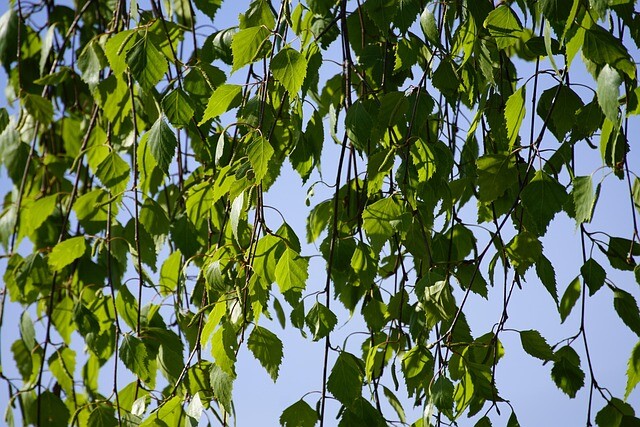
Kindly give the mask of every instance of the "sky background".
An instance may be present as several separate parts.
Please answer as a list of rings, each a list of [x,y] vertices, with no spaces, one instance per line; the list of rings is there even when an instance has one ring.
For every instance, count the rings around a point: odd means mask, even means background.
[[[586,423],[589,377],[582,340],[573,345],[580,355],[586,384],[572,400],[555,387],[550,376],[551,364],[546,365],[523,352],[517,330],[538,329],[551,345],[577,333],[580,325],[579,305],[563,325],[551,297],[531,270],[522,290],[516,289],[509,305],[508,330],[499,335],[507,353],[497,367],[497,384],[500,394],[510,399],[522,426],[551,425],[578,426]],[[315,343],[301,337],[300,332],[289,324],[283,331],[277,322],[268,322],[263,317],[260,324],[277,333],[284,342],[284,358],[277,383],[273,383],[266,372],[245,347],[240,352],[236,368],[238,377],[234,384],[234,400],[238,426],[257,425],[276,425],[282,410],[310,392],[305,400],[313,406],[318,399],[322,378],[323,341]],[[613,293],[604,288],[594,296],[587,298],[585,327],[596,380],[616,397],[623,398],[626,381],[626,363],[638,337],[625,326],[613,310]],[[594,174],[594,182],[602,181],[603,187],[590,230],[602,230],[614,236],[629,238],[632,233],[631,206],[625,181],[620,181],[602,166],[599,152],[581,143],[577,155],[583,160],[578,175]],[[543,242],[545,255],[555,264],[559,296],[579,272],[582,261],[579,234],[573,220],[560,212],[551,224]],[[309,185],[321,178],[316,172],[305,185],[286,162],[281,177],[265,196],[265,203],[278,208],[303,242],[308,209],[305,204]],[[465,312],[475,338],[487,332],[500,320],[503,287],[497,282],[486,301],[472,292]],[[10,349],[12,343],[18,336],[17,320],[24,309],[7,298],[0,344],[2,366],[6,376],[18,378]],[[341,344],[350,333],[367,330],[357,313],[351,319],[336,301],[331,307],[338,310],[339,323],[332,335],[332,343]],[[212,25],[218,30],[236,25],[238,14],[247,8],[249,2],[226,0]],[[306,295],[323,289],[326,273],[323,259],[312,256]],[[639,288],[631,273],[607,269],[608,279],[640,300]],[[326,137],[321,167],[328,182],[332,182],[339,147]],[[594,88],[595,83],[582,66],[580,58],[576,58],[571,69],[572,83],[580,82]],[[316,184],[310,206],[332,197],[331,189]],[[111,388],[112,359],[102,370],[101,383],[107,396]],[[335,425],[339,405],[330,400],[327,409],[327,426]],[[516,62],[520,77],[527,78],[533,74],[533,63]],[[78,337],[73,347],[78,357],[76,377],[81,376],[82,339]],[[630,138],[632,169],[638,165],[637,138]],[[464,222],[475,222],[473,202],[460,214]],[[510,414],[507,406],[501,405],[502,417],[496,417],[493,425],[504,425]],[[281,218],[277,212],[267,209],[267,224],[279,225]],[[318,243],[303,245],[303,255],[311,256],[319,253]],[[349,337],[348,350],[358,355],[361,338]],[[0,190],[8,192],[11,185],[4,169],[0,173]],[[410,422],[420,417],[422,406],[410,411],[410,404],[404,404]],[[325,79],[340,71],[339,66],[328,64],[322,68]],[[629,403],[640,411],[640,391],[636,390],[630,396]],[[555,138],[548,132],[543,143],[546,148],[559,147]],[[592,416],[605,404],[602,398],[595,392]],[[587,88],[576,89],[586,104],[594,94]],[[121,364],[120,387],[133,379]],[[245,73],[241,70],[231,76],[230,83],[244,83]],[[636,135],[640,130],[638,119],[633,118],[629,135]],[[0,402],[8,402],[7,387],[0,388]],[[555,84],[554,80],[542,78],[543,90]],[[529,120],[525,119],[520,135],[528,135]],[[200,36],[213,31],[210,26],[199,27]],[[634,59],[640,58],[636,46],[628,46]],[[6,86],[6,75],[0,70],[0,87]],[[209,19],[198,14],[198,24],[210,23]],[[474,422],[461,418],[458,425],[469,426]],[[4,272],[7,259],[1,258],[0,271]],[[305,302],[308,309],[314,302],[311,295]],[[335,43],[330,50],[338,57],[339,52]],[[36,318],[35,308],[30,307],[31,317]],[[5,105],[6,99],[0,96],[0,105]],[[560,181],[565,184],[569,181],[565,175]],[[7,7],[6,2],[0,9],[3,14]],[[41,327],[37,339],[43,339]],[[551,69],[547,62],[540,67]],[[23,242],[21,249],[30,250]],[[478,246],[486,242],[480,238]],[[595,259],[603,259],[598,252]]]

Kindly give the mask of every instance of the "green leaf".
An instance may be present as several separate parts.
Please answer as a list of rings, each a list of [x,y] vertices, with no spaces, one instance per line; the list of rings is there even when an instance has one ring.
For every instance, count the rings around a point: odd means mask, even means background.
[[[638,213],[640,213],[640,177],[635,177],[632,189],[632,194],[633,202]]]
[[[514,156],[504,153],[491,154],[478,158],[477,162],[478,184],[478,197],[481,202],[491,202],[497,199],[503,195],[507,189],[511,187],[517,180],[517,171]]]
[[[247,148],[247,155],[255,174],[256,181],[261,182],[267,173],[269,165],[269,160],[273,157],[274,151],[271,145],[267,139],[260,135],[253,137]]]
[[[69,410],[60,397],[48,390],[44,390],[38,398],[41,410],[40,415],[41,416],[40,421],[41,425],[45,425],[51,427],[63,427],[67,426],[70,418]]]
[[[162,100],[162,108],[167,118],[172,125],[178,129],[188,126],[194,117],[194,109],[192,105],[193,102],[185,91],[181,88],[177,88],[168,93]]]
[[[59,271],[66,267],[85,254],[87,247],[84,236],[70,238],[59,243],[54,247],[49,255],[48,263],[52,270]]]
[[[484,22],[484,27],[488,29],[489,33],[494,37],[499,49],[505,49],[517,43],[522,36],[522,27],[518,19],[509,6],[502,5],[490,12]]]
[[[580,359],[577,353],[569,346],[564,346],[555,353],[555,359],[551,374],[553,380],[558,387],[571,398],[575,397],[577,392],[584,386],[584,379],[585,375],[580,366]]]
[[[350,265],[353,270],[358,276],[358,283],[361,285],[369,286],[374,280],[377,274],[378,268],[378,263],[377,256],[369,246],[359,241],[351,258]]]
[[[254,356],[267,371],[274,382],[277,380],[279,368],[282,362],[283,354],[283,345],[281,340],[272,332],[260,326],[255,326],[248,339],[247,344],[249,349]]]
[[[627,50],[620,40],[615,37],[615,36],[598,25],[596,25],[591,28],[586,30],[583,43],[582,50],[585,57],[596,64],[602,66],[608,65],[624,73],[631,79],[635,79],[636,68]]]
[[[565,188],[556,179],[542,171],[537,171],[534,177],[526,186],[521,193],[521,199],[524,207],[529,215],[526,224],[535,232],[540,235],[546,234],[548,225],[559,211],[561,211],[567,198],[567,194]]]
[[[165,121],[163,116],[161,114],[151,128],[142,138],[148,146],[153,157],[156,161],[159,168],[167,175],[169,174],[169,167],[175,154],[177,142],[174,132]]]
[[[48,62],[52,47],[56,29],[57,23],[52,23],[54,24],[50,25],[42,42],[40,55],[39,68],[40,75],[44,75],[45,68]]]
[[[18,30],[19,22],[18,15],[14,9],[14,7],[8,7],[6,12],[0,18],[0,61],[1,62],[8,74],[10,64],[13,62],[17,55],[18,37]]]
[[[479,270],[477,271],[477,266],[472,263],[461,263],[458,267],[455,274],[456,277],[464,289],[472,288],[470,290],[486,299],[488,298],[488,285],[486,281]]]
[[[244,207],[245,205],[245,193],[243,192],[234,199],[231,205],[230,220],[231,225],[234,238],[239,242],[239,227],[241,220],[245,211]]]
[[[372,130],[375,124],[372,116],[367,109],[364,101],[359,99],[348,108],[344,121],[348,137],[358,149],[363,150],[367,147],[368,141],[371,135]]]
[[[146,198],[140,211],[140,223],[143,227],[150,235],[165,236],[169,233],[170,225],[169,219],[165,210],[160,204],[151,198]],[[176,253],[174,251],[171,256]]]
[[[160,270],[159,283],[160,291],[162,295],[167,295],[176,290],[181,282],[182,254],[178,249],[169,255],[164,261]]]
[[[419,4],[416,0],[397,0],[397,12],[394,18],[394,22],[402,34],[406,33],[414,22],[415,21],[420,9]]]
[[[170,384],[175,384],[182,372],[185,366],[183,358],[183,343],[178,335],[174,331],[161,328],[148,328],[147,332],[153,342],[159,342],[160,344],[156,359],[160,371]]]
[[[128,289],[126,285],[123,284],[118,290],[115,302],[117,313],[133,331],[137,329],[138,309],[138,302]]]
[[[605,253],[610,262],[612,267],[622,270],[631,271],[635,268],[636,265],[633,256],[640,255],[640,244],[635,242],[633,244],[629,239],[615,237],[611,236]]]
[[[72,395],[74,391],[74,380],[73,376],[75,371],[76,361],[76,352],[65,346],[55,351],[48,360],[49,368],[51,372],[63,389],[68,395]]]
[[[215,397],[225,410],[226,412],[231,413],[233,412],[232,400],[233,382],[236,378],[214,364],[211,369],[210,381]]]
[[[384,395],[386,396],[391,406],[395,411],[398,416],[399,421],[405,424],[406,420],[406,416],[401,402],[398,398],[390,389],[385,386],[383,386]]]
[[[299,400],[284,410],[281,415],[279,420],[282,427],[311,427],[315,426],[319,418],[317,412],[306,402],[302,399]]]
[[[175,396],[162,402],[156,410],[152,412],[146,420],[139,425],[141,427],[164,427],[181,425],[185,420],[186,413],[184,413],[183,404],[184,397],[180,396]]]
[[[128,85],[123,75],[113,75],[112,75],[101,81],[97,86],[93,93],[98,104],[102,109],[106,118],[111,122],[113,122],[114,130],[119,132],[124,123],[130,119],[132,105]]]
[[[284,244],[282,240],[272,235],[266,235],[259,240],[256,246],[253,267],[255,272],[269,284],[275,282],[275,269],[279,258],[284,250]]]
[[[546,90],[541,94],[537,104],[536,111],[539,117],[546,122],[549,129],[556,137],[559,141],[563,141],[567,133],[573,129],[576,123],[577,114],[584,105],[580,97],[571,89],[564,85],[559,85]]]
[[[380,30],[385,31],[389,28],[397,12],[397,0],[367,0],[362,7],[371,19]]]
[[[535,264],[542,255],[542,245],[536,237],[530,233],[526,232],[521,232],[507,245],[505,249],[511,263],[519,274],[524,274],[528,268]]]
[[[287,248],[278,261],[275,270],[275,279],[279,286],[281,293],[292,291],[296,293],[300,293],[305,289],[308,276],[308,261],[306,258],[300,257],[298,253],[291,249]]]
[[[74,303],[69,296],[65,297],[56,304],[51,317],[52,322],[63,339],[66,344],[69,344],[71,339],[71,334],[75,329],[73,321],[74,307]]]
[[[227,288],[227,284],[225,280],[225,277],[222,271],[221,264],[220,260],[214,260],[207,263],[203,266],[203,274],[205,278],[208,285],[213,289],[220,291],[225,291]]]
[[[605,115],[610,121],[615,122],[618,120],[619,110],[619,89],[622,79],[619,73],[613,68],[607,64],[603,67],[598,76],[597,81],[597,98],[600,106]]]
[[[452,100],[458,96],[458,89],[461,83],[454,63],[450,60],[444,60],[440,62],[433,75],[432,81],[434,86],[445,96]]]
[[[275,25],[275,17],[270,4],[267,0],[252,0],[247,11],[239,16],[240,29],[251,27],[264,26],[268,28],[273,28]]]
[[[215,17],[216,13],[222,5],[222,0],[194,0],[194,3],[197,8],[206,15],[213,20]]]
[[[328,378],[327,385],[327,390],[337,399],[343,404],[348,406],[357,398],[361,396],[362,392],[362,383],[364,376],[362,370],[361,364],[357,358],[351,354],[344,351],[339,354]]]
[[[50,124],[53,120],[53,105],[50,100],[38,95],[32,94],[25,94],[21,99],[25,109],[34,119],[44,125]]]
[[[94,88],[100,81],[100,71],[108,65],[108,61],[101,46],[97,40],[93,40],[85,46],[76,62],[78,68],[81,72],[81,77],[84,82],[88,84],[90,88]]]
[[[539,3],[540,9],[546,19],[548,19],[552,24],[557,34],[561,34],[560,30],[563,29],[570,13],[571,7],[567,1],[563,0],[543,0]]]
[[[387,197],[371,204],[366,207],[362,216],[363,223],[362,227],[371,241],[371,245],[375,253],[379,252],[382,245],[387,239],[393,236],[402,219],[403,209],[401,205],[395,197]]]
[[[526,113],[525,103],[526,99],[526,86],[524,85],[508,97],[505,107],[505,118],[508,134],[509,144],[509,148],[512,149],[518,138],[521,125]]]
[[[617,398],[613,397],[607,403],[596,415],[595,421],[599,427],[633,427],[635,424],[626,424],[623,420],[627,417],[631,417],[635,415],[634,410],[629,404]]]
[[[119,356],[121,360],[127,368],[146,383],[150,383],[152,374],[150,368],[150,360],[147,348],[141,340],[130,334],[126,334],[123,338],[119,351]]]
[[[34,369],[34,358],[32,355],[32,350],[28,348],[22,339],[17,339],[11,346],[11,351],[13,355],[13,360],[15,361],[17,369],[23,380],[27,383],[32,376]]]
[[[429,9],[430,4],[427,4],[420,16],[420,25],[423,32],[427,40],[437,46],[441,45],[440,44],[440,35],[434,15]]]
[[[312,333],[314,341],[317,341],[327,336],[334,328],[337,323],[337,316],[327,307],[319,302],[316,302],[306,315],[305,321]]]
[[[240,85],[224,84],[217,88],[210,97],[202,119],[199,123],[199,126],[203,124],[207,121],[215,118],[235,107],[240,105],[242,98],[242,88]]]
[[[93,410],[89,416],[87,423],[89,427],[113,427],[118,426],[118,421],[116,417],[114,406],[107,404],[98,404]]]
[[[614,301],[613,301],[615,310],[624,323],[634,332],[640,337],[640,313],[635,298],[629,293],[621,289],[616,289],[614,292]]]
[[[115,33],[108,39],[105,45],[105,54],[112,70],[116,74],[120,74],[126,71],[127,63],[127,53],[136,42],[138,38],[136,30],[126,30]]]
[[[534,330],[520,331],[520,337],[523,349],[532,356],[545,361],[553,360],[554,355],[551,347],[538,331]]]
[[[146,36],[139,39],[130,49],[126,55],[126,61],[131,71],[131,73],[139,84],[145,89],[150,89],[156,85],[168,70],[168,64],[162,52],[156,47],[151,38]]]
[[[73,208],[80,222],[87,233],[95,233],[103,230],[106,226],[106,222],[108,218],[108,205],[110,201],[110,194],[104,189],[100,187],[87,193],[78,198]],[[117,213],[117,209],[113,204],[111,214],[115,216]]]
[[[111,151],[99,165],[95,172],[100,181],[115,194],[120,194],[126,189],[129,179],[130,169],[129,164],[122,159],[118,153]]]
[[[589,295],[592,296],[604,285],[606,277],[606,272],[602,266],[596,261],[592,258],[591,258],[585,262],[581,268],[581,275],[583,276],[584,282],[589,288]]]
[[[233,60],[232,73],[246,65],[252,63],[257,59],[262,48],[267,43],[270,36],[270,32],[265,26],[255,26],[240,30],[233,37],[231,48],[233,56]]]
[[[521,427],[521,426],[514,411],[512,412],[507,423],[507,427]]]
[[[19,328],[21,337],[25,344],[27,348],[31,351],[36,345],[36,335],[34,325],[29,313],[25,310],[22,314],[20,320]]]
[[[594,193],[593,189],[592,176],[588,175],[589,176],[577,176],[573,178],[571,194],[575,211],[575,219],[577,224],[588,223],[591,221],[599,193],[600,185],[598,185],[598,190]]]
[[[283,49],[274,56],[270,64],[270,68],[273,75],[285,88],[289,92],[290,96],[295,96],[301,88],[306,76],[307,68],[307,63],[304,56],[294,49],[288,47]]]
[[[418,345],[412,348],[403,355],[402,362],[402,369],[406,378],[413,378],[421,376],[425,373],[425,367],[429,367],[432,360],[431,354],[424,348]]]
[[[571,312],[581,293],[581,284],[578,276],[570,283],[562,297],[559,306],[559,311],[561,318],[561,322],[564,322]]]
[[[624,398],[627,400],[629,396],[634,389],[640,381],[640,341],[634,347],[631,353],[627,366],[627,381]]]

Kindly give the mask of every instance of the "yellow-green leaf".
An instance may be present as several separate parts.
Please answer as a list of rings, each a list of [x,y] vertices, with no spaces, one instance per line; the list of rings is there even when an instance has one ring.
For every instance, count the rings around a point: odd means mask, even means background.
[[[52,270],[57,271],[61,270],[68,265],[69,265],[84,254],[86,250],[86,244],[85,239],[82,235],[78,237],[75,237],[62,241],[55,246],[49,255],[48,262]]]
[[[306,58],[293,48],[284,48],[274,56],[271,65],[271,70],[274,76],[285,88],[293,97],[300,89],[306,76],[307,65]]]

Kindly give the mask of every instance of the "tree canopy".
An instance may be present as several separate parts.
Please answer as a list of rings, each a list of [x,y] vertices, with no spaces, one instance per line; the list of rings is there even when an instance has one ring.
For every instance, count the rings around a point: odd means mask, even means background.
[[[638,146],[640,13],[632,0],[439,0],[255,0],[243,2],[216,0],[79,0],[72,2],[11,0],[0,18],[0,60],[6,76],[5,102],[0,110],[1,191],[0,238],[4,282],[0,304],[0,381],[8,391],[4,417],[8,424],[100,426],[228,425],[243,421],[234,404],[240,357],[250,355],[277,385],[289,351],[284,337],[294,331],[305,351],[320,353],[319,364],[306,363],[298,375],[313,376],[316,386],[297,395],[284,394],[289,402],[267,426],[370,426],[519,425],[518,410],[524,403],[501,391],[501,362],[511,353],[545,367],[547,381],[570,398],[584,401],[577,422],[604,427],[631,426],[640,422],[630,400],[640,379],[640,345],[623,338],[610,350],[626,352],[622,379],[600,374],[607,360],[594,357],[589,325],[595,301],[607,300],[605,311],[617,319],[608,335],[639,336],[640,187]],[[524,317],[513,311],[513,299],[543,290],[554,318],[535,317],[545,309],[531,302]],[[484,322],[475,321],[474,307],[485,303]]]

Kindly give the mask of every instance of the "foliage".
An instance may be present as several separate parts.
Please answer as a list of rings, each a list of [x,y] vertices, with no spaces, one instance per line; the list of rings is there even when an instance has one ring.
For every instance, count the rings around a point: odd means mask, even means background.
[[[337,417],[339,425],[448,425],[465,416],[486,427],[506,412],[509,426],[518,426],[517,402],[499,391],[500,360],[518,352],[548,366],[549,380],[571,399],[584,389],[587,425],[622,426],[640,422],[628,400],[640,380],[640,347],[631,343],[624,396],[612,395],[591,357],[585,315],[593,298],[608,294],[611,314],[640,336],[640,317],[632,279],[640,283],[639,178],[633,138],[640,113],[636,63],[640,34],[639,14],[632,0],[490,1],[347,0],[251,1],[236,20],[229,19],[234,2],[218,0],[36,2],[12,1],[0,19],[0,61],[7,75],[6,108],[0,109],[0,150],[4,174],[0,233],[5,271],[0,316],[3,347],[9,341],[13,362],[3,350],[1,376],[10,392],[5,418],[38,425],[196,425],[204,414],[224,426],[235,419],[233,388],[240,356],[248,353],[277,383],[288,349],[275,325],[298,329],[309,345],[321,341],[323,364],[305,368],[317,372],[318,388],[291,399],[278,421],[284,426],[323,426]],[[558,340],[545,337],[539,324],[509,325],[511,296],[542,287],[558,310],[557,325],[575,319],[574,332]],[[552,259],[546,244],[554,237],[554,224],[561,216],[572,218],[583,261],[577,266]],[[624,213],[624,232],[613,234],[591,223],[603,206],[597,202],[619,180],[625,190],[612,209]],[[484,331],[469,321],[470,306],[484,298],[495,302],[494,325]],[[274,206],[272,189],[298,186],[297,174],[308,192],[307,207],[292,201]],[[290,221],[306,214],[306,243]],[[566,268],[574,278],[568,285],[555,280],[558,269]],[[360,334],[341,335],[338,326],[354,323]]]

